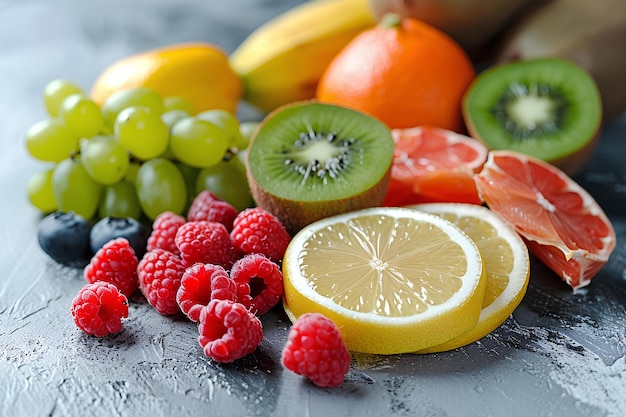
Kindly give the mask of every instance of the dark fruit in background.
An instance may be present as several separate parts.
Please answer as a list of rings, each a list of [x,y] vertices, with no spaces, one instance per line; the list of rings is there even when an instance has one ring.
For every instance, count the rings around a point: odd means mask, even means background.
[[[130,218],[107,217],[100,220],[92,226],[89,238],[89,243],[92,254],[95,254],[104,244],[113,239],[121,237],[126,238],[135,252],[136,256],[140,259],[146,251],[147,241],[151,231],[144,225],[135,219]]]
[[[529,7],[535,0],[396,0],[369,0],[370,7],[375,16],[380,19],[387,13],[396,13],[403,17],[415,18],[438,28],[452,36],[460,45],[470,53],[480,48],[486,43],[493,38],[523,10]]]
[[[495,52],[495,62],[508,62],[514,60],[524,60],[542,57],[556,57],[572,60],[585,69],[595,80],[602,95],[604,122],[610,123],[620,117],[626,110],[626,0],[552,0],[535,2],[535,6],[519,17],[510,25],[502,33]]]
[[[255,132],[248,147],[246,161],[248,180],[253,197],[257,205],[275,215],[292,235],[308,224],[325,217],[358,209],[380,205],[386,195],[393,160],[394,142],[389,128],[380,121],[364,113],[339,106],[310,101],[290,104],[280,107],[265,118]]]
[[[601,132],[602,118],[602,105],[598,88],[590,74],[572,61],[556,58],[539,58],[496,65],[480,73],[467,90],[463,100],[463,116],[471,136],[482,141],[491,149],[515,151],[530,155],[555,165],[571,176],[582,169],[591,156]]]
[[[90,256],[89,246],[90,224],[86,219],[79,215],[72,212],[65,213],[58,211],[43,218],[40,222],[38,228],[38,241],[41,248],[50,258],[59,263],[68,264],[87,262]]]

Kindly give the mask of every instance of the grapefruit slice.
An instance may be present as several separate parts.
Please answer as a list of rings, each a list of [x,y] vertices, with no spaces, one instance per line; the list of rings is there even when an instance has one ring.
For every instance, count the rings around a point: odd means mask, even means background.
[[[476,245],[459,227],[440,217],[413,209],[394,207],[378,207],[350,212],[323,219],[309,225],[296,234],[288,246],[283,260],[284,306],[289,317],[294,321],[304,313],[320,312],[337,324],[348,350],[376,354],[410,353],[442,343],[467,331],[476,325],[481,311],[486,282],[482,259]]]
[[[400,206],[419,203],[434,202],[453,202],[482,204],[477,192],[473,177],[480,169],[486,160],[488,150],[484,144],[467,136],[440,128],[421,126],[407,129],[393,129],[392,134],[395,142],[394,161],[392,166],[390,182],[383,206]]]
[[[490,152],[482,171],[474,177],[479,194],[488,206],[512,224],[525,241],[530,251],[574,289],[585,287],[607,262],[616,244],[615,230],[603,210],[591,195],[561,170],[546,162],[514,151],[499,150]]]

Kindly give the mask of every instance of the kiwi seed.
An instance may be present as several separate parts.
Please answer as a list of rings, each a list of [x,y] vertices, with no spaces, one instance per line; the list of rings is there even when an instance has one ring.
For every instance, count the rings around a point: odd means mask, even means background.
[[[248,176],[251,189],[256,204],[272,212],[293,232],[318,219],[351,210],[379,205],[384,197],[393,158],[394,143],[389,128],[378,120],[363,113],[342,107],[312,101],[284,106],[268,115],[261,123],[250,143],[247,153]]]
[[[492,111],[493,116],[501,123],[503,129],[514,138],[522,140],[553,134],[557,132],[565,126],[564,120],[568,105],[562,92],[545,84],[513,82],[508,87],[502,96],[494,105]],[[529,111],[524,109],[534,107],[537,111]]]
[[[463,115],[470,135],[482,141],[491,149],[505,149],[518,151],[557,165],[569,174],[577,172],[589,158],[597,140],[601,129],[602,107],[598,88],[591,76],[575,63],[560,58],[538,58],[531,60],[512,62],[491,67],[478,75],[465,94],[463,101]]]

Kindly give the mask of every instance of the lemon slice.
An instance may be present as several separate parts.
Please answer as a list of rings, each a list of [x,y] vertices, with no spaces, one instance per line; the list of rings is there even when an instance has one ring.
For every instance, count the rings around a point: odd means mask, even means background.
[[[435,203],[410,206],[419,210],[438,215],[456,224],[473,239],[480,251],[487,277],[487,281],[482,309],[478,322],[472,329],[442,344],[424,349],[417,353],[428,353],[452,350],[480,339],[500,326],[510,315],[520,303],[526,293],[529,277],[529,254],[525,244],[509,223],[496,213],[484,207],[471,204]]]
[[[284,306],[292,321],[306,312],[321,312],[336,323],[349,350],[377,354],[389,354],[413,352],[442,343],[471,329],[478,321],[486,282],[482,260],[477,247],[471,239],[454,224],[437,216],[413,209],[393,207],[378,207],[355,211],[326,218],[310,224],[293,237],[286,251],[283,262],[284,290]]]

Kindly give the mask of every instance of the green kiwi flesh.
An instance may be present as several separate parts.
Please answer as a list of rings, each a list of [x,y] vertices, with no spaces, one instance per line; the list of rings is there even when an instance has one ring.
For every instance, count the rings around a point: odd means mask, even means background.
[[[470,86],[463,99],[463,113],[468,131],[474,137],[481,140],[491,149],[508,149],[531,155],[558,166],[571,175],[582,167],[590,155],[600,132],[602,120],[602,108],[600,94],[596,84],[590,75],[577,65],[567,60],[556,58],[538,58],[529,60],[506,63],[492,67],[479,74]]]
[[[289,232],[293,234],[309,223],[331,215],[381,204],[386,192],[393,158],[394,144],[390,129],[380,121],[366,114],[340,106],[312,101],[289,104],[277,109],[265,117],[253,135],[247,150],[246,165],[251,192],[256,204],[272,213],[281,220]]]

